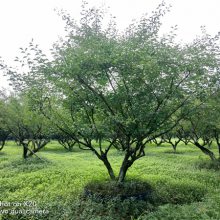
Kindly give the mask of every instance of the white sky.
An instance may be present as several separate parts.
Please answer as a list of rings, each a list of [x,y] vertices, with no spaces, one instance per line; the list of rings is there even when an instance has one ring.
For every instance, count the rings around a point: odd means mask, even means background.
[[[63,23],[54,11],[54,8],[63,9],[67,10],[74,18],[78,18],[80,13],[81,0],[0,0],[0,55],[6,63],[13,64],[14,59],[19,53],[19,47],[24,47],[28,45],[29,41],[33,38],[35,42],[39,44],[42,49],[46,51],[51,47],[52,43],[58,39],[58,36],[63,34]],[[163,21],[163,32],[169,31],[169,26],[178,25],[178,38],[184,41],[191,41],[195,35],[200,34],[200,26],[205,25],[209,34],[214,34],[220,31],[220,15],[219,11],[220,7],[220,0],[167,0],[166,2],[172,5],[171,12],[167,14]],[[110,6],[110,12],[116,16],[119,28],[121,29],[125,27],[130,23],[132,19],[140,17],[145,12],[151,13],[162,0],[87,0],[91,6],[97,5],[99,6],[105,4],[106,6]],[[7,87],[7,81],[0,71],[0,87]]]

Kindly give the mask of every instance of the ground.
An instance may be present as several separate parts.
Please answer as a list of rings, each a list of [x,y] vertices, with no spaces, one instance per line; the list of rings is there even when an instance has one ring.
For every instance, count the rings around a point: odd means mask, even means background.
[[[102,182],[108,179],[107,172],[101,161],[97,160],[95,155],[89,151],[83,151],[76,148],[72,152],[68,152],[64,149],[57,142],[53,142],[37,154],[44,160],[42,161],[34,157],[25,161],[22,158],[22,148],[12,142],[8,142],[4,149],[0,153],[0,211],[2,214],[0,219],[61,219],[65,220],[72,219],[137,219],[141,220],[146,219],[202,219],[206,220],[211,219],[220,219],[220,170],[210,166],[209,159],[193,146],[186,146],[183,144],[177,147],[177,153],[173,154],[171,146],[165,145],[158,147],[152,145],[146,148],[146,156],[135,162],[133,166],[128,170],[127,180],[138,180],[145,181],[151,185],[154,190],[156,196],[153,203],[140,201],[122,201],[112,200],[105,202],[99,202],[82,198],[83,191],[85,186],[92,181]],[[114,165],[114,170],[118,171],[122,157],[122,153],[115,150],[111,152],[110,160]]]

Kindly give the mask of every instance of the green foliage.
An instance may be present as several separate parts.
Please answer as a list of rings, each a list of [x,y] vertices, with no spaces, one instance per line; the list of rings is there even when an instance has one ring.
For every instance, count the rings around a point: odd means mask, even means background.
[[[3,115],[4,116],[4,120],[13,137],[19,141],[30,138],[34,138],[34,137],[41,126],[46,121],[43,117],[43,116],[38,113],[40,112],[35,112],[31,110],[29,101],[25,95],[21,95],[19,96],[14,94],[14,95],[9,96],[5,105],[2,110],[3,110],[2,116]],[[44,129],[47,130],[47,126],[44,126]]]

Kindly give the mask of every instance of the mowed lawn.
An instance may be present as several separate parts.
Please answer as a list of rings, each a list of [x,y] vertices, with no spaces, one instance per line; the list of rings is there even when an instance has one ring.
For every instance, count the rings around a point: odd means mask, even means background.
[[[194,146],[178,145],[176,154],[173,153],[171,146],[165,144],[159,147],[153,145],[146,147],[146,156],[135,162],[128,172],[127,180],[140,179],[149,183],[153,188],[162,202],[154,203],[139,215],[129,216],[125,217],[126,207],[126,203],[121,203],[125,207],[115,209],[113,200],[104,204],[96,201],[88,200],[82,202],[81,196],[86,185],[92,181],[106,181],[108,178],[107,172],[101,161],[99,161],[93,153],[89,151],[84,151],[74,148],[73,152],[68,152],[56,142],[51,143],[37,155],[44,160],[34,157],[25,161],[22,158],[22,148],[12,142],[8,142],[4,149],[0,153],[0,209],[2,214],[0,219],[78,219],[178,219],[220,219],[220,170],[210,168],[209,159]],[[112,162],[115,172],[118,173],[123,154],[114,149],[110,153],[110,161]],[[104,206],[107,210],[102,211]]]

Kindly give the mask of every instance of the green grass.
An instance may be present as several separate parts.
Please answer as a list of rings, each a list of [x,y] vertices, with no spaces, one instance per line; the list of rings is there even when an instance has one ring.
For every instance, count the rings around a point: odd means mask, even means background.
[[[45,210],[50,213],[45,216],[39,213],[31,215],[24,215],[24,211],[13,215],[2,214],[2,219],[66,219],[137,219],[141,220],[146,219],[220,219],[220,171],[217,169],[208,169],[209,159],[197,149],[191,145],[187,146],[183,145],[178,146],[176,154],[172,153],[172,148],[166,144],[158,148],[151,144],[146,150],[146,156],[135,162],[133,166],[128,170],[127,180],[137,179],[144,181],[150,184],[156,193],[156,199],[154,204],[150,204],[141,202],[135,202],[135,207],[128,201],[117,201],[111,200],[106,203],[98,203],[89,199],[86,200],[81,198],[84,187],[92,181],[102,182],[108,179],[107,172],[101,161],[97,160],[95,155],[89,151],[82,151],[76,148],[72,152],[68,152],[55,142],[51,143],[37,155],[44,159],[42,161],[34,157],[25,161],[21,158],[22,152],[22,148],[11,142],[0,152],[0,201],[10,203],[11,207],[1,204],[0,210],[10,210],[14,209],[18,212],[22,210]],[[122,153],[113,150],[110,154],[110,159],[117,174],[122,158]],[[28,207],[24,201],[32,201]]]

